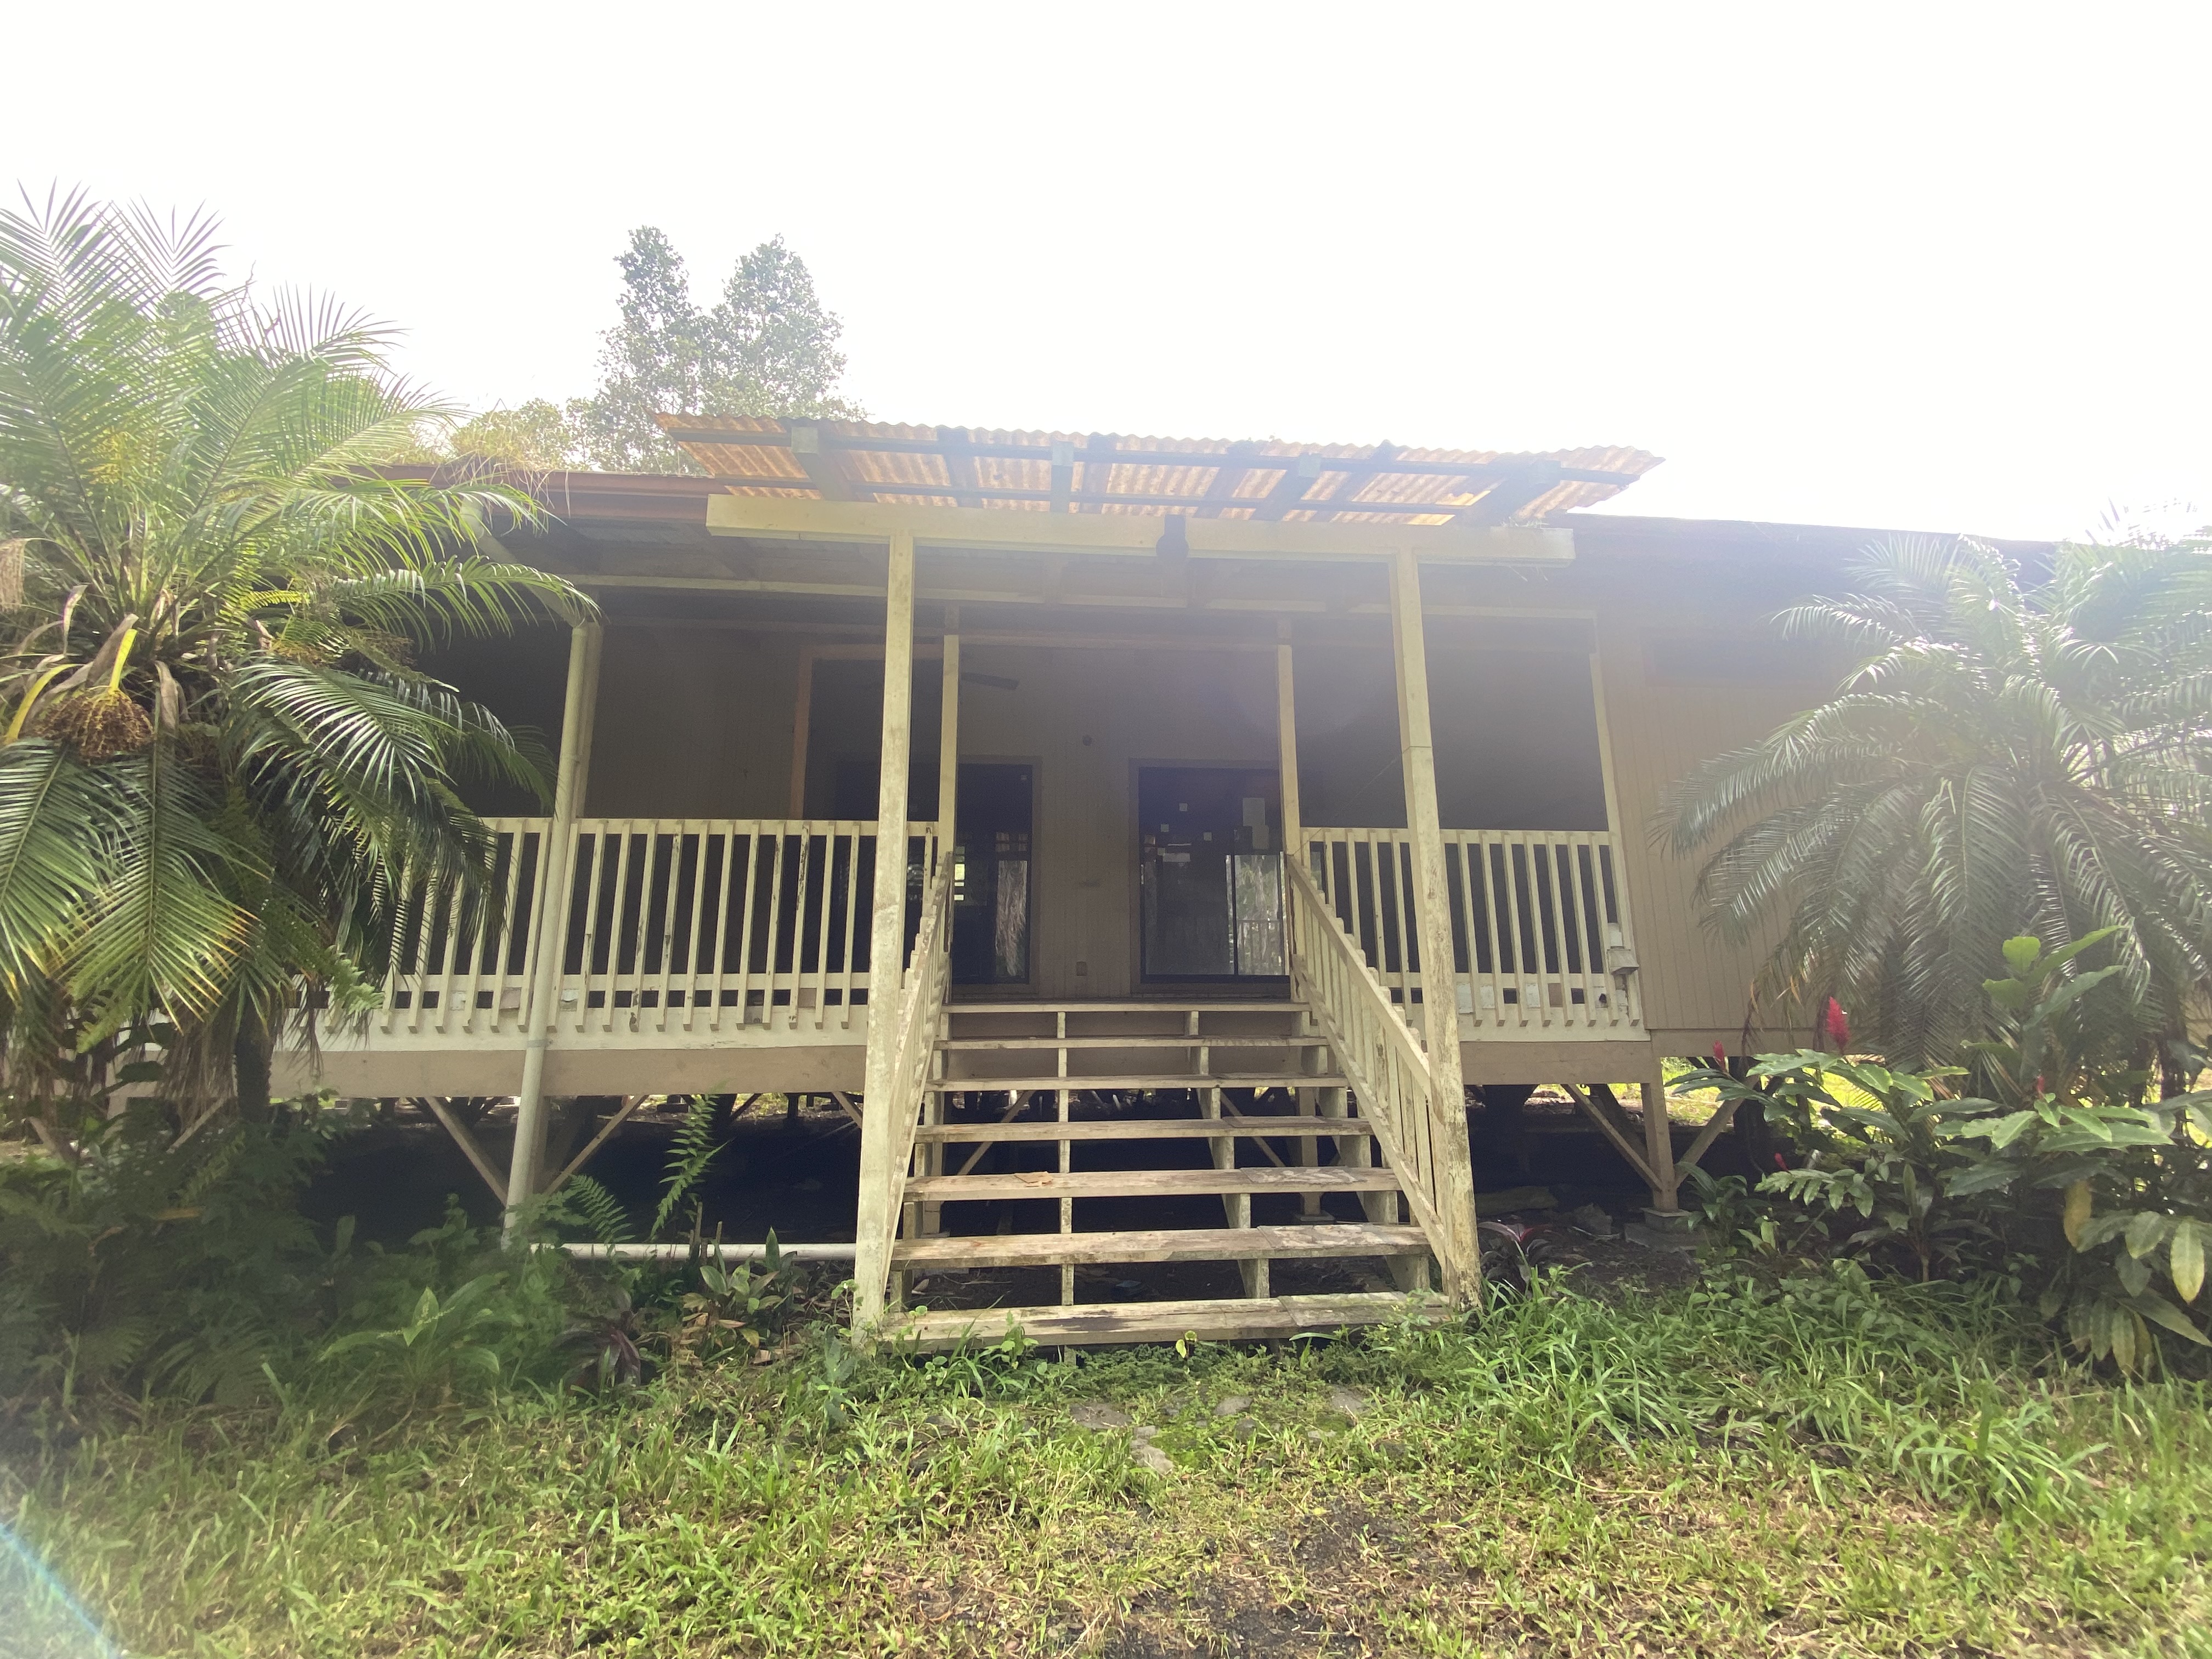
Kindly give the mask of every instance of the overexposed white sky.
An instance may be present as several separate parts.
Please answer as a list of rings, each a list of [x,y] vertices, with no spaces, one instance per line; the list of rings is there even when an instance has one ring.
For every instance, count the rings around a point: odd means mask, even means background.
[[[2104,3],[1346,4],[900,4],[140,3],[16,8],[6,28],[10,92],[0,106],[0,179],[219,212],[236,270],[330,291],[407,327],[404,367],[471,406],[588,392],[629,229],[659,224],[684,253],[702,299],[745,247],[782,233],[847,324],[848,391],[878,418],[969,425],[1512,448],[1628,443],[1667,457],[1618,511],[2048,535],[2085,531],[2113,503],[2176,523],[2212,514],[2212,5]]]

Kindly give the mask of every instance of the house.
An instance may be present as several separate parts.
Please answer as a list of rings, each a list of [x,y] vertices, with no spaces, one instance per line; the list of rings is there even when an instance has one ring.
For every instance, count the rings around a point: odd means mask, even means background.
[[[682,1091],[838,1091],[863,1119],[855,1319],[923,1345],[960,1340],[974,1316],[902,1313],[903,1276],[937,1267],[1060,1268],[1061,1298],[1012,1315],[1046,1341],[1280,1334],[1392,1316],[1407,1296],[1472,1297],[1480,1271],[1464,1091],[1566,1085],[1650,1184],[1655,1212],[1674,1212],[1679,1175],[1659,1078],[1662,1058],[1806,1040],[1747,1000],[1759,953],[1699,926],[1690,869],[1653,842],[1662,790],[1696,763],[1759,735],[1832,685],[1834,666],[1778,640],[1765,618],[1838,573],[1867,532],[1589,514],[1657,462],[1634,449],[1525,454],[1045,434],[856,422],[662,417],[706,477],[550,476],[544,522],[504,536],[507,554],[572,577],[604,610],[556,651],[544,635],[477,651],[468,688],[560,740],[551,814],[491,817],[499,852],[491,897],[425,894],[367,1031],[325,1041],[320,1080],[343,1096],[520,1097],[510,1196],[538,1190],[549,1098]],[[1079,1300],[1079,1265],[1166,1259],[1237,1262],[1243,1296],[1169,1304]],[[1154,1194],[1219,1199],[1218,1227],[1097,1226],[1102,1204]],[[1390,1263],[1394,1289],[1299,1295],[1297,1264],[1349,1257]],[[1004,1196],[1035,1200],[1036,1230],[970,1237],[946,1206]],[[1624,1085],[1642,1090],[1641,1126],[1618,1103]]]

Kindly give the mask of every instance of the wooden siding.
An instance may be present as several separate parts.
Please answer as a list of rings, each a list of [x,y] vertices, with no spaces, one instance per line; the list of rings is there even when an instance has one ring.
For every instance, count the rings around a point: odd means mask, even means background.
[[[1762,737],[1781,720],[1819,701],[1826,688],[1816,666],[1796,684],[1658,684],[1692,676],[1650,672],[1646,652],[1725,653],[1729,641],[1719,633],[1680,632],[1692,619],[1614,615],[1601,617],[1599,658],[1620,823],[1616,838],[1632,898],[1645,1023],[1663,1047],[1669,1035],[1695,1053],[1723,1036],[1732,1049],[1747,1016],[1749,985],[1771,939],[1735,945],[1698,920],[1692,897],[1698,860],[1679,858],[1655,841],[1653,827],[1666,788],[1705,759]]]

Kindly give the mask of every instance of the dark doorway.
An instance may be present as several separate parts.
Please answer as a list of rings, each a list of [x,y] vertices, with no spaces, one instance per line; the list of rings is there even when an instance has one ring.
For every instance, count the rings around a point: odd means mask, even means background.
[[[1032,894],[1033,768],[1020,763],[963,763],[958,769],[951,963],[951,982],[959,985],[1026,985],[1030,980],[1030,947]]]
[[[1279,779],[1273,770],[1153,767],[1140,769],[1138,779],[1143,978],[1149,981],[1283,980],[1287,975],[1280,870],[1281,831]]]

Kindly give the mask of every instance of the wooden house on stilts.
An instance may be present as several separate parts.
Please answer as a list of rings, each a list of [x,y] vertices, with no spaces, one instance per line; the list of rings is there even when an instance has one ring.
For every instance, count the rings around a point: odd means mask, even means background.
[[[1021,1328],[1045,1343],[1273,1335],[1393,1318],[1409,1297],[1472,1298],[1480,1277],[1469,1099],[1565,1085],[1669,1213],[1680,1176],[1660,1082],[1661,1057],[1744,1048],[1753,954],[1699,929],[1687,869],[1653,845],[1648,825],[1668,782],[1817,698],[1825,677],[1763,628],[1776,606],[1831,578],[1863,532],[1591,514],[1656,461],[1632,449],[1512,454],[775,420],[662,418],[701,476],[550,475],[544,522],[500,534],[508,555],[569,575],[603,608],[554,660],[526,639],[483,661],[540,700],[560,757],[550,813],[490,819],[499,852],[490,902],[428,895],[365,1033],[326,1036],[313,1075],[343,1096],[519,1097],[512,1161],[479,1165],[511,1202],[543,1188],[550,1103],[675,1092],[838,1091],[863,1120],[854,1250],[858,1326],[927,1346]],[[1059,1270],[1060,1297],[978,1316],[908,1309],[908,1275],[953,1267]],[[1238,1294],[1174,1302],[1089,1300],[1088,1264],[1231,1262]],[[1213,1225],[1101,1226],[1099,1201],[1201,1194]],[[1297,1294],[1295,1263],[1371,1260],[1374,1290]],[[963,1231],[963,1200],[1021,1198],[1035,1231]]]

